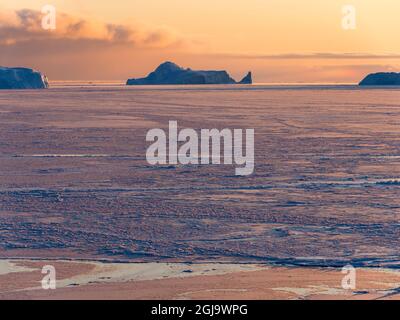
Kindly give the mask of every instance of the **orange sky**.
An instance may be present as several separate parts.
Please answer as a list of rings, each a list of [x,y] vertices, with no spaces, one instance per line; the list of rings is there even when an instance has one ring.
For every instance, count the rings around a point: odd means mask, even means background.
[[[64,0],[2,0],[0,7],[0,65],[17,65],[32,66],[45,72],[50,79],[65,80],[112,80],[145,75],[163,61],[170,60],[187,67],[198,69],[225,69],[239,79],[248,69],[253,71],[256,82],[356,82],[367,73],[377,71],[400,70],[400,41],[398,41],[400,0],[331,0],[327,1],[315,0],[151,0]],[[41,7],[46,4],[53,4],[57,10],[57,30],[45,31],[40,29]],[[342,7],[347,4],[353,4],[357,11],[357,26],[355,30],[344,30],[341,25],[343,16]]]

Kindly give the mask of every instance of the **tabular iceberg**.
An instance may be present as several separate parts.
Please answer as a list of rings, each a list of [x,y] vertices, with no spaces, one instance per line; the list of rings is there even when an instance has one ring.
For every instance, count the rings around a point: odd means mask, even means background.
[[[370,74],[362,80],[359,84],[361,86],[400,86],[400,73],[390,72],[382,72],[378,73]]]
[[[16,68],[0,67],[0,89],[41,89],[48,88],[48,80],[46,76],[39,72],[32,69],[26,68]]]

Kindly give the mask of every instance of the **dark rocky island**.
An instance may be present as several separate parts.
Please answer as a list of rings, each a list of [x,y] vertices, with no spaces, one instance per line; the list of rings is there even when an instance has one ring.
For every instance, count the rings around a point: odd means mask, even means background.
[[[26,68],[14,68],[0,67],[0,89],[41,89],[48,88],[48,81],[46,76],[39,72],[32,69]]]
[[[237,82],[232,78],[229,75],[226,71],[198,71],[182,68],[171,62],[165,62],[159,66],[156,70],[152,72],[145,78],[133,79],[129,79],[126,84],[129,85],[185,85],[208,84],[252,84],[252,75],[250,71],[241,81]]]
[[[361,86],[400,86],[400,73],[396,73],[392,72],[390,73],[380,72],[382,73],[378,73],[370,74],[362,80],[359,84]]]

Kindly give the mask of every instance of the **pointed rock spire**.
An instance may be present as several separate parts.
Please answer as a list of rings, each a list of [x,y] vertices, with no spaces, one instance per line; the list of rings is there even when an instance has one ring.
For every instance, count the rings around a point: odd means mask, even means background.
[[[252,84],[252,74],[251,72],[247,72],[249,73],[238,83],[241,84]]]

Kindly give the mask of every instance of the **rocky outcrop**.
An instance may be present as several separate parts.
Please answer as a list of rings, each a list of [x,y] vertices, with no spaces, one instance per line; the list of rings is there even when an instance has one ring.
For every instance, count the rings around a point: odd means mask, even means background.
[[[28,68],[14,68],[0,67],[0,89],[41,89],[48,88],[48,81],[46,76],[39,72]]]
[[[378,73],[370,74],[362,80],[359,84],[361,86],[400,86],[400,73],[393,73],[395,72],[388,73],[380,72],[382,73]]]
[[[198,71],[182,68],[171,62],[165,62],[159,66],[156,70],[152,72],[145,78],[133,79],[129,79],[126,84],[129,85],[173,85],[218,84],[237,84],[238,82],[231,78],[226,71]],[[239,83],[244,84],[252,84],[251,72]]]

